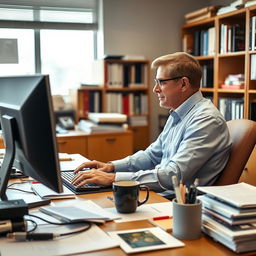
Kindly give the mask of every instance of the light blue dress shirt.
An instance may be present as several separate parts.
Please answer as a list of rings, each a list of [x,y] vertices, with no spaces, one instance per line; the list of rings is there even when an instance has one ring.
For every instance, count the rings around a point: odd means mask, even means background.
[[[231,142],[226,122],[223,117],[211,101],[203,97],[201,91],[195,93],[176,109],[170,112],[170,115],[162,132],[156,140],[146,150],[138,152],[121,160],[111,161],[115,166],[116,180],[136,180],[143,184],[147,185],[153,190],[158,192],[172,190],[172,184],[171,179],[172,175],[177,175],[178,178],[182,180],[183,184],[189,185],[194,182],[195,178],[199,178],[199,185],[209,185],[213,184],[227,163],[230,154]]]

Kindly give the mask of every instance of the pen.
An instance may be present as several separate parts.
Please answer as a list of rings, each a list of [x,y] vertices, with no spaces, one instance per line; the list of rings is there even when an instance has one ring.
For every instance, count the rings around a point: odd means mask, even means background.
[[[188,203],[190,204],[194,204],[196,202],[197,190],[195,185],[193,184],[191,184],[189,188],[188,197]]]
[[[171,219],[173,217],[169,216],[161,216],[157,217],[154,217],[153,219],[154,221],[159,220]]]
[[[59,158],[59,161],[72,161],[72,158],[68,157],[64,158]]]
[[[176,197],[177,203],[182,204],[183,204],[182,197],[181,198],[181,193],[178,183],[177,178],[176,176],[172,176],[172,181]]]
[[[42,182],[37,181],[33,181],[30,183],[34,184],[38,184]]]

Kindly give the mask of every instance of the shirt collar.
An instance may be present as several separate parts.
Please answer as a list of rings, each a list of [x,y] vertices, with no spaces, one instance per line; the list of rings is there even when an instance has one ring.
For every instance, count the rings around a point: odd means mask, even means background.
[[[187,114],[199,101],[203,99],[203,96],[201,92],[202,91],[198,91],[192,95],[176,109],[170,111],[170,115],[172,115],[174,119],[175,120],[179,119],[183,119]]]

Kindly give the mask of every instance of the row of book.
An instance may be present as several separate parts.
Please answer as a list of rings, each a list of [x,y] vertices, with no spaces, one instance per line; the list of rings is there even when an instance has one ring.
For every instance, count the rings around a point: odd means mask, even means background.
[[[255,121],[256,121],[256,101],[251,101],[249,104],[249,119]]]
[[[193,42],[194,42],[193,48],[193,52],[190,54],[193,54],[195,56],[205,56],[214,55],[215,53],[215,27],[213,27],[203,30],[198,30],[194,32],[194,38]]]
[[[245,50],[245,24],[231,24],[233,25],[227,24],[221,24],[220,27],[220,53],[222,54],[230,52],[243,51]]]
[[[249,41],[249,49],[253,51],[254,50],[256,50],[256,16],[252,16],[250,19],[250,26]]]
[[[219,98],[219,109],[226,121],[238,119],[242,119],[244,115],[244,100],[240,98]]]
[[[107,105],[106,106],[106,112],[112,113],[116,112],[117,113],[122,113],[128,115],[144,115],[148,114],[148,98],[146,94],[142,93],[107,93],[106,96]]]
[[[147,79],[147,65],[144,63],[108,63],[107,66],[107,83],[108,87],[113,88],[121,88],[126,87],[130,88],[139,87],[147,87],[148,82]]]
[[[201,88],[213,88],[213,66],[211,65],[201,65],[202,71]]]
[[[251,62],[250,75],[250,79],[252,80],[256,80],[256,54],[252,54],[251,57]]]
[[[231,185],[221,186],[198,187],[199,190],[205,194],[197,198],[201,200],[203,208],[202,221],[202,230],[216,241],[221,243],[237,253],[247,252],[256,250],[256,245],[255,241],[256,237],[256,187],[245,183],[240,183]]]
[[[82,94],[83,99],[82,100],[83,107],[81,110],[84,112],[80,114],[87,116],[88,112],[101,112],[102,110],[101,101],[102,103],[101,96],[101,92],[99,91],[94,91],[84,90]]]

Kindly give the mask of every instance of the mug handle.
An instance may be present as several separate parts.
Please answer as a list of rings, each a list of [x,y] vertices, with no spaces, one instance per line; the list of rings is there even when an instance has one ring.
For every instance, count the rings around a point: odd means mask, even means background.
[[[148,187],[144,185],[140,185],[139,188],[140,186],[140,190],[146,190],[147,192],[146,197],[141,203],[138,199],[138,206],[142,205],[142,204],[146,203],[149,197],[149,188]]]

